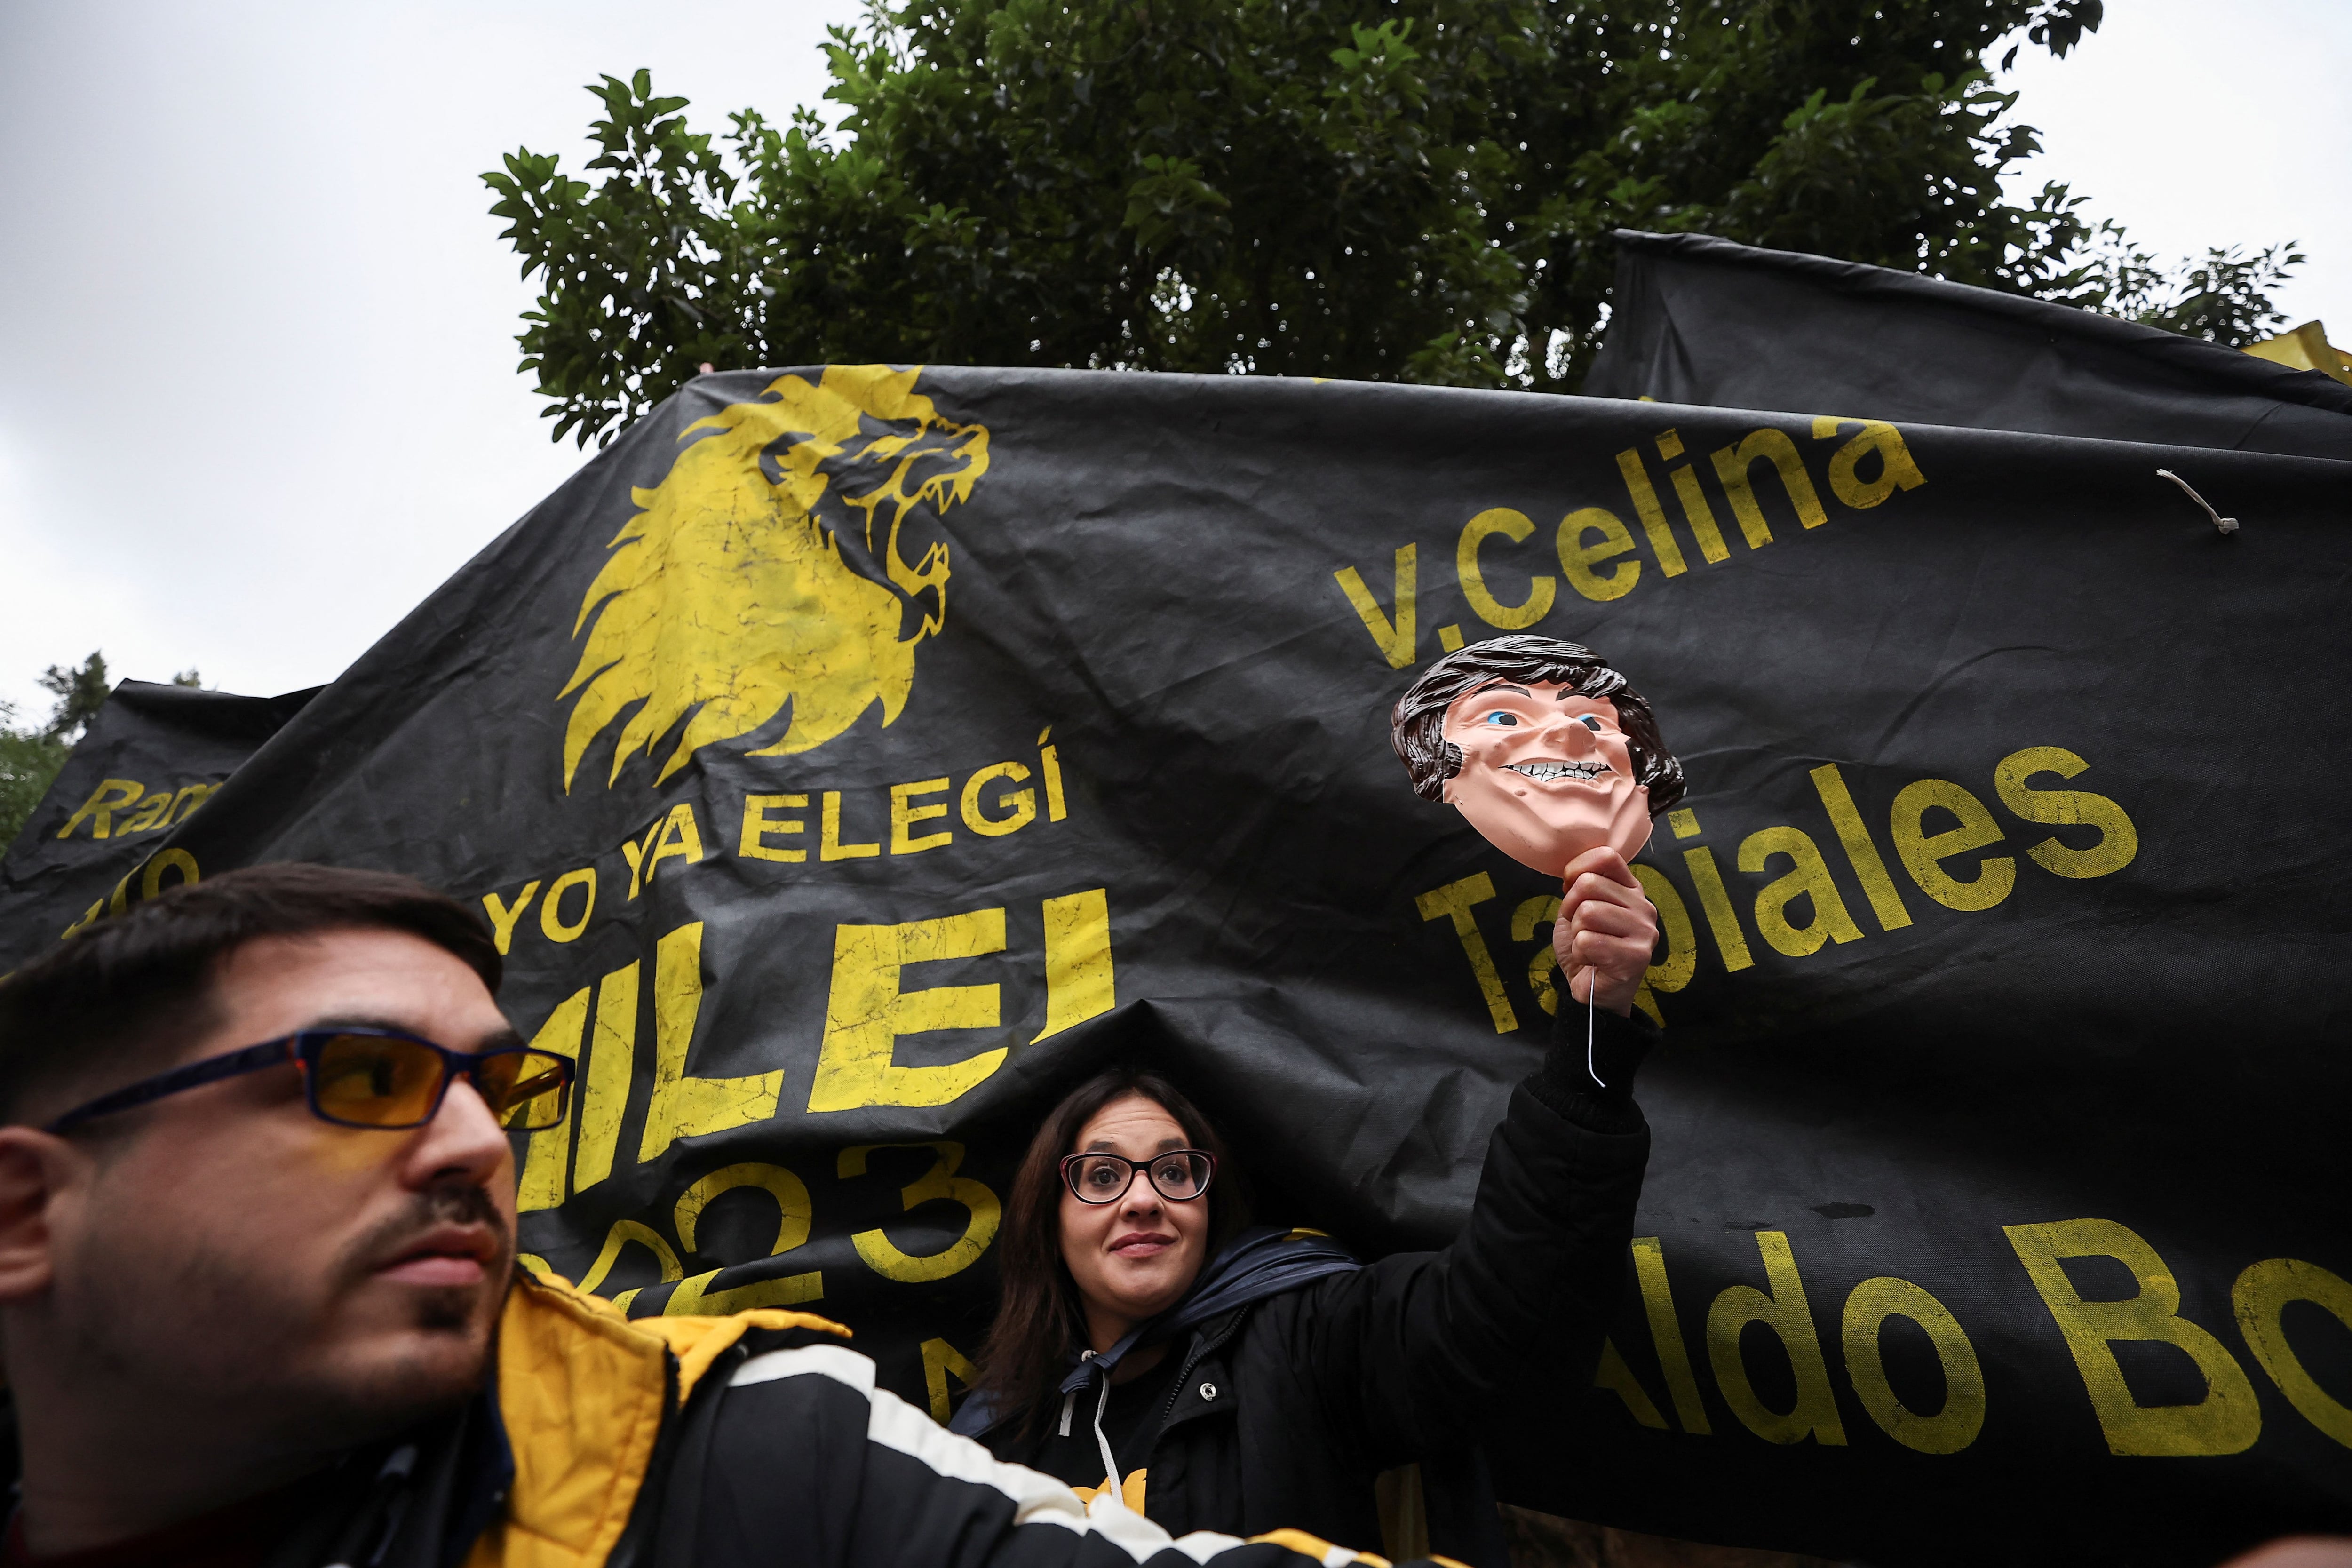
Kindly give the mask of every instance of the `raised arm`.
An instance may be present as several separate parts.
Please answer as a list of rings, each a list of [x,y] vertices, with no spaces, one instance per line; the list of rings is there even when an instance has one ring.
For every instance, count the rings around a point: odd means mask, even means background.
[[[1465,1232],[1441,1253],[1400,1255],[1319,1283],[1281,1315],[1295,1340],[1291,1365],[1339,1431],[1362,1433],[1370,1453],[1385,1464],[1475,1431],[1485,1413],[1542,1384],[1563,1390],[1589,1383],[1619,1296],[1649,1146],[1648,1128],[1632,1097],[1634,1071],[1657,1034],[1631,1006],[1656,939],[1656,916],[1622,858],[1603,847],[1571,863],[1555,939],[1567,984],[1544,1063],[1512,1092],[1504,1121],[1490,1141],[1478,1191]],[[1580,1005],[1597,982],[1597,1006]]]

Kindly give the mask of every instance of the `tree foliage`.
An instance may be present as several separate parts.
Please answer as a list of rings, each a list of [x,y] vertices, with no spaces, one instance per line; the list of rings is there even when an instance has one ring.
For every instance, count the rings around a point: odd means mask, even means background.
[[[0,700],[0,851],[5,851],[41,801],[78,741],[87,731],[111,693],[112,686],[102,653],[94,650],[80,666],[49,666],[38,682],[57,699],[48,722],[19,730],[15,705]],[[192,668],[171,677],[172,685],[202,687],[200,673]]]
[[[603,79],[585,179],[526,149],[488,176],[506,233],[543,292],[520,339],[561,437],[609,436],[709,363],[728,366],[876,361],[1294,374],[1566,391],[1580,383],[1605,321],[1616,227],[1700,231],[2100,306],[2118,285],[2084,255],[2095,234],[2070,192],[2053,184],[2022,207],[2003,199],[2000,179],[2039,149],[1982,65],[2003,38],[2063,54],[2101,19],[2101,0],[872,0],[867,17],[827,44],[837,128],[803,106],[782,126],[747,109],[721,133],[690,129],[684,98],[657,94],[646,71]]]
[[[2102,309],[2131,321],[2239,348],[2274,334],[2286,323],[2286,313],[2276,306],[2272,294],[2306,258],[2290,241],[2243,255],[2237,247],[2210,248],[2201,260],[2184,260],[2177,269],[2159,268],[2153,254],[2133,244],[2118,226],[2101,224],[2090,247],[2085,271]]]
[[[39,730],[20,731],[15,727],[16,711],[12,704],[0,701],[0,852],[4,854],[44,796],[69,752],[69,746]]]
[[[80,737],[103,706],[113,687],[101,652],[94,650],[79,667],[49,666],[38,682],[58,700],[50,722],[42,732],[46,739],[69,743]]]
[[[0,701],[0,852],[11,843],[46,794],[70,752],[74,742],[84,732],[111,690],[102,654],[95,651],[79,667],[49,666],[38,682],[57,699],[50,720],[45,725],[19,730],[15,705]]]

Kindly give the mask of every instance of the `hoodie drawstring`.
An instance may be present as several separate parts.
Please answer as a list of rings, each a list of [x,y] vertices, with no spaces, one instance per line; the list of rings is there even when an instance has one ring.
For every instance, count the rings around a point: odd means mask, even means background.
[[[1123,1478],[1119,1475],[1111,1447],[1102,1424],[1110,1391],[1110,1380],[1105,1375],[1094,1416],[1093,1426],[1106,1468],[1106,1489],[1124,1502]]]

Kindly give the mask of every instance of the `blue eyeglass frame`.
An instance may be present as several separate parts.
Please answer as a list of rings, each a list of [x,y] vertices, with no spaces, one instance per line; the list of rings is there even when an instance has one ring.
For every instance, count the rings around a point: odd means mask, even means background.
[[[154,1075],[87,1102],[50,1121],[42,1130],[60,1134],[91,1120],[153,1101],[190,1089],[286,1064],[299,1065],[303,1070],[306,1102],[312,1115],[331,1124],[366,1130],[402,1131],[427,1125],[437,1114],[452,1081],[462,1073],[479,1093],[482,1065],[500,1057],[534,1053],[560,1065],[559,1108],[549,1127],[561,1125],[569,1110],[569,1090],[574,1080],[575,1064],[569,1058],[524,1045],[503,1046],[478,1052],[456,1051],[417,1036],[381,1027],[348,1026],[301,1031]],[[330,1115],[318,1104],[316,1068],[328,1041],[352,1036],[400,1040],[426,1047],[441,1059],[441,1078],[424,1117],[410,1122],[362,1122]]]

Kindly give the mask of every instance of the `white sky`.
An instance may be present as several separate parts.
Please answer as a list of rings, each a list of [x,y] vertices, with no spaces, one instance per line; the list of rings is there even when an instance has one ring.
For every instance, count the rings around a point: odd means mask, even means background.
[[[530,299],[477,175],[518,144],[560,153],[576,173],[593,103],[580,84],[647,65],[661,89],[688,95],[700,130],[749,103],[779,119],[825,84],[816,42],[857,0],[790,0],[761,6],[586,0],[388,5],[8,0],[0,9],[0,700],[45,716],[38,671],[102,647],[116,676],[160,679],[192,665],[226,689],[267,694],[326,681],[583,458],[549,443],[511,339]],[[2331,317],[2338,343],[2352,334],[2352,7],[2343,0],[2110,0],[2106,26],[2066,61],[2021,56],[2021,116],[2046,132],[2031,180],[2064,178],[2168,258],[2210,244],[2301,239],[2314,259],[2284,298],[2297,319]]]

